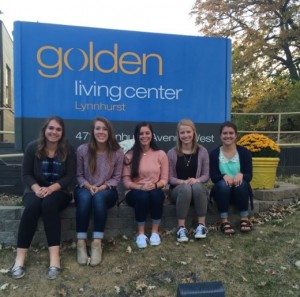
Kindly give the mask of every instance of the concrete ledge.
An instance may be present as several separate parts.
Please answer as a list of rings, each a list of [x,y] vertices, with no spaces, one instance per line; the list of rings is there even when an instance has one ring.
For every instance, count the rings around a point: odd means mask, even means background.
[[[254,209],[253,214],[268,210],[273,204],[282,205],[287,205],[295,201],[300,198],[300,186],[280,182],[276,188],[269,190],[254,190]],[[136,231],[136,223],[133,208],[121,203],[119,207],[116,206],[109,210],[105,233],[105,237],[109,238],[121,235],[133,236]],[[23,210],[23,206],[0,206],[0,244],[9,245],[16,245],[17,233],[20,220]],[[61,213],[62,225],[62,241],[68,241],[76,239],[75,204],[72,204]],[[161,230],[171,230],[177,227],[176,209],[174,205],[168,204],[168,200],[166,200],[161,226]],[[207,224],[213,224],[219,220],[218,212],[214,202],[208,203]],[[42,223],[40,220],[32,245],[45,245],[46,241]],[[191,206],[187,220],[187,228],[193,227],[195,216],[194,209]],[[233,206],[230,208],[231,216],[231,220],[236,222],[239,218]]]

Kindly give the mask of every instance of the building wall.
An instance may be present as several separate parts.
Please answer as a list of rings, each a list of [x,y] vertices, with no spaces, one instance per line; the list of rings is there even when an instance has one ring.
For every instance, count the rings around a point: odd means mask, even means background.
[[[1,90],[0,107],[8,108],[12,108],[12,110],[6,110],[0,111],[1,115],[0,130],[14,132],[14,76],[13,53],[13,41],[5,26],[0,19],[0,34],[1,42],[2,50],[1,48],[2,57],[0,61],[1,71],[1,79],[0,77],[1,85]],[[14,143],[14,134],[0,134],[0,138],[1,142],[10,143]],[[7,84],[8,70],[9,68],[9,84]]]

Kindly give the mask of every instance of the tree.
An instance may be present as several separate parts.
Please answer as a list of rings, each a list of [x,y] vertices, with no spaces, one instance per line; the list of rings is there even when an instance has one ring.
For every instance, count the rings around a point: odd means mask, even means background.
[[[254,74],[258,71],[268,76],[279,75],[285,71],[293,81],[300,81],[300,0],[196,0],[193,8],[191,14],[196,16],[196,23],[199,27],[199,31],[208,36],[229,37],[234,40],[234,49],[239,56],[236,65],[233,65],[233,74],[242,75]]]

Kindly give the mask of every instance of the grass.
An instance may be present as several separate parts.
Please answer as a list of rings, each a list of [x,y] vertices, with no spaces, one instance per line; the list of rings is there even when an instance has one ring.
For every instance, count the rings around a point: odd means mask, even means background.
[[[162,244],[157,247],[149,247],[144,250],[139,250],[135,247],[134,238],[119,237],[104,243],[103,262],[99,267],[79,266],[76,262],[76,249],[74,243],[62,243],[63,272],[57,280],[50,281],[45,278],[48,264],[48,253],[46,249],[31,248],[26,264],[26,276],[22,279],[17,281],[10,279],[7,273],[15,258],[15,249],[11,247],[1,247],[0,252],[0,296],[15,297],[41,297],[72,296],[77,297],[124,296],[176,296],[178,284],[185,283],[220,281],[223,283],[227,297],[277,297],[300,296],[300,270],[296,267],[295,263],[300,260],[300,205],[297,203],[291,207],[278,207],[253,219],[254,225],[253,231],[249,234],[242,234],[238,233],[234,236],[225,236],[211,226],[207,239],[199,241],[191,241],[186,244],[176,244],[175,235],[170,232],[163,232],[162,237]],[[276,180],[300,185],[300,176],[283,177],[279,176]],[[9,197],[3,197],[3,201],[10,203],[14,201],[19,204],[20,197]]]
[[[176,296],[177,284],[209,281],[222,281],[227,297],[275,297],[300,296],[300,270],[296,267],[295,263],[300,260],[300,204],[296,202],[293,206],[276,208],[265,214],[261,214],[252,221],[256,222],[251,234],[242,234],[238,232],[233,236],[225,236],[212,227],[206,239],[198,241],[191,241],[186,244],[176,244],[175,235],[166,231],[162,235],[162,245],[155,247],[149,247],[144,250],[139,250],[135,247],[134,238],[119,237],[104,243],[103,261],[99,267],[79,266],[76,262],[76,252],[75,245],[71,243],[64,243],[62,248],[63,272],[58,279],[52,281],[46,280],[46,273],[48,262],[48,253],[46,249],[31,249],[27,261],[25,278],[18,280],[13,280],[5,273],[0,274],[0,289],[0,293],[8,297],[77,296],[95,297],[100,296]],[[0,249],[1,267],[3,273],[14,262],[15,250],[10,247]]]
[[[291,175],[287,176],[285,175],[281,175],[276,178],[277,181],[280,181],[293,184],[300,185],[300,176],[298,175]]]

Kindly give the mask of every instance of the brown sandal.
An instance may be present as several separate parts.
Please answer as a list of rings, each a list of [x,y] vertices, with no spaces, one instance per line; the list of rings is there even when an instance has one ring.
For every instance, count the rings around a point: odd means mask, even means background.
[[[235,231],[232,225],[228,222],[223,222],[222,224],[221,222],[220,228],[221,232],[226,235],[231,235],[235,234]]]
[[[240,232],[245,233],[247,233],[251,231],[252,230],[250,221],[246,219],[241,219],[240,222]]]

